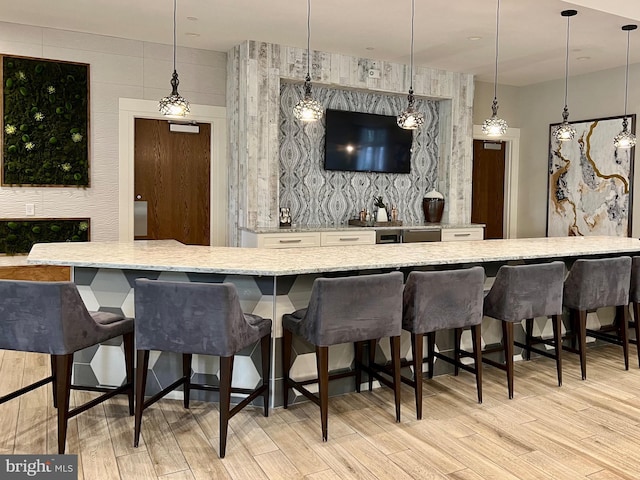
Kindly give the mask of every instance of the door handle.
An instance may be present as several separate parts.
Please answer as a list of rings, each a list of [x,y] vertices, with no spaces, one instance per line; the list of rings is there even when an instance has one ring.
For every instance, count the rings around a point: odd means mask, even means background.
[[[142,198],[142,196],[138,194],[137,196],[136,194],[136,200],[141,200]]]

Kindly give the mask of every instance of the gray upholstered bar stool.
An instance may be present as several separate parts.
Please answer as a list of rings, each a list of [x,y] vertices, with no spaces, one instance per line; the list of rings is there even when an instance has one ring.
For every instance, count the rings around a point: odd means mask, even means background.
[[[402,381],[414,388],[417,418],[422,419],[422,393],[423,361],[427,361],[429,378],[433,378],[434,356],[458,367],[467,370],[476,375],[478,402],[482,403],[482,380],[481,327],[483,316],[484,269],[480,266],[459,270],[422,272],[414,271],[409,274],[404,288],[403,309],[403,329],[411,332],[412,362],[414,373],[414,379],[402,376]],[[452,358],[435,351],[435,336],[437,331],[448,329],[461,330],[466,328],[471,329],[475,366],[471,367],[460,362],[457,354]],[[427,336],[428,349],[426,360],[423,355],[423,335]],[[456,352],[459,352],[460,335],[456,333]]]
[[[243,313],[235,286],[231,283],[203,283],[173,282],[142,279],[137,279],[135,284],[136,340],[137,359],[134,446],[138,447],[143,410],[182,384],[184,395],[184,407],[189,408],[190,389],[220,391],[220,458],[225,456],[228,425],[230,419],[259,395],[263,396],[265,418],[269,412],[269,386],[271,339],[271,320],[254,315]],[[181,353],[183,357],[183,376],[175,382],[145,401],[145,390],[150,350],[156,350]],[[233,388],[231,384],[234,356],[238,351],[259,341],[261,342],[262,382],[254,389]],[[220,387],[192,383],[190,379],[192,354],[213,355],[220,357]],[[248,395],[238,404],[231,409],[231,392]]]
[[[313,283],[310,300],[307,308],[283,316],[283,407],[288,408],[288,388],[296,389],[320,407],[323,442],[328,439],[328,380],[350,376],[356,376],[356,391],[360,391],[361,370],[363,369],[394,390],[396,413],[396,421],[400,422],[400,338],[402,327],[402,304],[403,274],[399,272],[376,274],[336,278],[317,278]],[[303,338],[316,347],[318,378],[297,382],[290,378],[292,338],[294,334]],[[376,369],[362,365],[362,342],[390,336],[392,360],[392,382],[380,375]],[[352,372],[330,374],[328,368],[328,346],[354,342],[356,370]],[[317,396],[304,387],[313,383],[318,383],[319,392]]]
[[[63,454],[65,449],[68,419],[120,393],[128,393],[130,414],[133,415],[133,320],[109,312],[88,312],[74,282],[40,282],[0,280],[0,349],[50,354],[52,375],[0,398],[1,404],[51,382],[53,386],[54,404],[58,411],[58,453]],[[126,383],[118,388],[84,387],[71,385],[73,353],[116,337],[123,335],[126,370]],[[69,411],[70,389],[88,390],[103,392],[101,396]]]
[[[630,285],[629,298],[633,311],[633,321],[628,324],[634,328],[636,337],[635,342],[637,349],[638,361],[640,367],[640,257],[632,257],[631,281]]]
[[[558,385],[562,386],[562,302],[565,267],[564,262],[557,261],[545,264],[519,265],[513,266],[503,265],[498,271],[493,285],[484,300],[484,315],[501,320],[503,333],[502,348],[504,350],[505,364],[499,363],[483,356],[482,360],[486,363],[506,370],[509,398],[513,398],[514,388],[514,366],[513,362],[514,344],[523,348],[530,359],[530,351],[556,359]],[[552,317],[553,329],[553,341],[541,338],[534,339],[532,334],[534,317]],[[527,343],[514,342],[514,323],[519,323],[526,319],[525,337]],[[555,354],[533,347],[533,343],[544,343],[555,346]],[[495,350],[486,349],[484,354]]]
[[[569,272],[564,285],[564,306],[568,308],[572,325],[573,338],[578,340],[578,348],[564,346],[565,350],[580,354],[582,380],[586,379],[586,338],[587,334],[592,337],[622,345],[625,367],[628,371],[628,314],[629,294],[632,262],[630,257],[625,257],[594,259],[580,259],[575,261]],[[598,331],[586,329],[587,313],[603,307],[616,307],[615,325],[617,332],[617,337],[613,338],[608,334]]]

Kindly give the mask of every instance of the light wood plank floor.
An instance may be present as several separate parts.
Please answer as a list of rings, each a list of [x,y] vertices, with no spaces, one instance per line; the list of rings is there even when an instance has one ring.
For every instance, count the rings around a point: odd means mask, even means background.
[[[270,418],[264,418],[258,409],[247,408],[231,420],[226,459],[218,459],[218,412],[216,404],[194,403],[189,411],[183,409],[179,401],[163,400],[144,413],[141,447],[132,448],[133,418],[127,415],[126,398],[116,399],[83,413],[70,422],[67,452],[79,454],[80,479],[286,479],[505,479],[586,479],[595,480],[636,479],[640,478],[640,376],[635,347],[631,347],[631,370],[624,372],[620,347],[597,347],[588,351],[588,381],[580,381],[577,355],[565,354],[564,386],[556,387],[554,361],[545,359],[516,363],[515,398],[508,401],[504,371],[485,366],[484,403],[480,405],[475,402],[474,376],[464,372],[459,377],[443,376],[424,383],[424,420],[416,421],[412,390],[403,386],[402,423],[395,424],[391,391],[385,388],[330,399],[329,442],[321,443],[318,407],[309,403],[272,411]],[[0,406],[0,454],[56,452],[56,420],[48,386]],[[48,358],[42,355],[0,351],[0,395],[48,374]],[[73,400],[79,403],[94,394],[74,391]]]

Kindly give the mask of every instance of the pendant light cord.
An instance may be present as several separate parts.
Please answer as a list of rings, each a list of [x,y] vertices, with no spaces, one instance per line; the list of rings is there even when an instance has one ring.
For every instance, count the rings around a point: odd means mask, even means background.
[[[627,40],[626,61],[625,84],[624,107],[624,118],[626,122],[627,112],[628,87],[629,67],[629,60],[630,38],[630,30],[627,30]]]
[[[496,30],[495,53],[495,61],[494,84],[494,100],[497,100],[497,89],[498,67],[499,43],[499,20],[500,4],[500,0],[497,0],[496,21]]]
[[[565,109],[567,109],[568,101],[568,80],[569,58],[569,47],[570,25],[570,16],[567,16],[567,25],[566,44],[566,48],[565,71]]]
[[[413,63],[414,41],[414,27],[415,5],[415,0],[412,0],[411,24],[411,32],[410,55],[410,91],[414,90],[412,87],[413,81]]]
[[[173,24],[173,59],[174,73],[176,70],[176,20],[177,4],[177,0],[174,0]]]
[[[307,14],[307,68],[307,77],[310,78],[310,66],[311,62],[310,59],[310,1],[312,0],[308,0],[307,3],[308,3]]]

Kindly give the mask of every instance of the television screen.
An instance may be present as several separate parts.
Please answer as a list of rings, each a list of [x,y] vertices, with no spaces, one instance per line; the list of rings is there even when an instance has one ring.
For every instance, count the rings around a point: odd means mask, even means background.
[[[411,151],[413,135],[411,130],[405,130],[396,125],[396,116],[389,116],[327,109],[326,114],[326,132],[324,169],[329,170],[354,171],[396,173],[410,173],[411,167]]]

